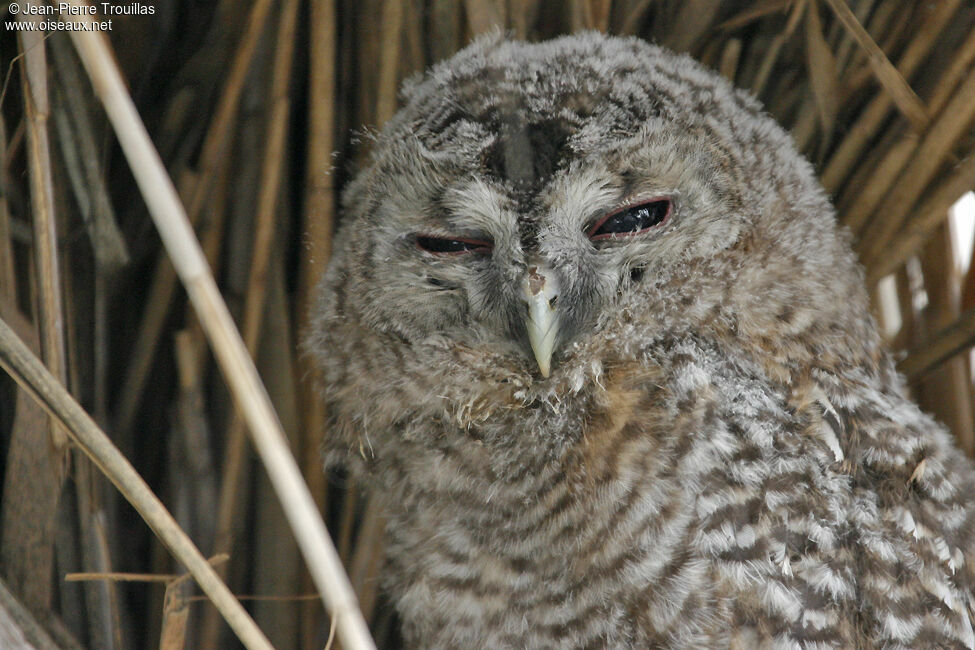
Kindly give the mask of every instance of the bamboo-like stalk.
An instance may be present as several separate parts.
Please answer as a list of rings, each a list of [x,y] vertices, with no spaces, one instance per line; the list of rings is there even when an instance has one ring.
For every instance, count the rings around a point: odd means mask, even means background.
[[[863,156],[854,180],[869,173],[867,182],[848,182],[844,198],[849,207],[843,214],[843,222],[855,233],[860,234],[884,197],[889,194],[900,173],[915,153],[919,145],[919,136],[913,132],[908,134],[888,148],[879,162],[872,160],[872,156]],[[927,107],[930,115],[940,116],[942,110],[960,81],[968,62],[975,57],[975,33],[966,42],[949,68],[939,79]],[[877,111],[870,116],[876,120],[869,124],[860,119],[848,139],[854,138],[858,126],[877,128],[883,112]],[[911,71],[918,63],[922,53],[917,53],[915,58],[909,58],[910,50],[902,58],[902,67]],[[937,11],[931,18],[938,30],[942,29],[944,16]],[[931,30],[921,29],[915,43]],[[877,107],[876,100],[867,110],[864,117]],[[883,148],[884,144],[878,144],[877,148]]]
[[[863,258],[868,265],[882,254],[890,239],[901,227],[905,218],[927,185],[940,168],[945,157],[957,143],[958,139],[975,119],[975,71],[972,71],[925,135],[910,163],[901,175],[899,181],[879,207],[876,213],[883,217],[873,219],[866,229],[860,243]]]
[[[273,239],[276,220],[290,101],[287,94],[293,55],[298,5],[297,0],[286,0],[283,8],[276,49],[272,95],[272,107],[265,153],[262,168],[262,184],[260,188],[241,333],[250,356],[256,358],[261,332],[267,285],[268,266],[273,247]],[[216,531],[216,553],[228,551],[231,525],[236,509],[236,498],[244,451],[244,430],[242,422],[236,414],[228,430],[224,466],[224,480],[221,490]]]
[[[805,22],[806,28],[806,57],[809,82],[824,138],[828,138],[832,133],[838,111],[838,89],[840,85],[837,75],[836,62],[823,34],[817,3],[812,1],[807,9]],[[800,147],[804,148],[801,143],[804,138],[797,138],[800,142]]]
[[[38,315],[42,356],[48,369],[63,383],[67,383],[67,365],[65,356],[64,319],[61,302],[62,294],[57,248],[57,231],[54,208],[53,176],[47,125],[50,111],[47,87],[47,68],[43,35],[37,32],[19,31],[23,50],[24,100],[27,134],[28,167],[30,172],[34,254],[38,283]],[[56,453],[63,453],[67,442],[65,434],[52,419],[51,434]]]
[[[311,313],[315,288],[324,274],[331,252],[334,221],[334,193],[331,156],[335,143],[336,6],[333,0],[313,0],[311,4],[311,30],[316,36],[311,40],[308,84],[307,153],[303,214],[306,250],[299,260],[299,277],[294,320],[300,337],[304,332]],[[320,511],[325,513],[327,501],[327,484],[319,450],[325,436],[325,407],[319,392],[320,373],[311,355],[300,355],[297,368],[302,377],[299,388],[302,445],[303,473]],[[301,648],[311,649],[317,645],[316,631],[320,610],[314,602],[301,605]],[[301,577],[301,588],[304,592],[310,588],[310,577],[304,572]]]
[[[291,105],[288,93],[293,57],[299,3],[295,0],[286,0],[282,7],[277,37],[272,77],[271,108],[261,173],[261,186],[259,192],[241,330],[243,339],[251,358],[256,359],[260,341],[268,279],[268,266],[274,246],[274,235],[285,151],[288,120]],[[214,553],[227,552],[232,546],[233,523],[238,511],[237,504],[246,451],[245,429],[239,413],[235,412],[231,417],[226,440],[214,539]],[[216,642],[216,620],[211,609],[205,615],[202,637],[206,646]]]
[[[974,28],[959,48],[951,53],[948,66],[940,75],[938,80],[931,93],[928,103],[932,114],[938,114],[951,97],[956,88],[964,79],[975,58],[975,30]]]
[[[898,109],[909,121],[915,130],[921,132],[927,127],[928,119],[924,105],[902,75],[890,61],[849,8],[844,0],[825,0],[836,16],[848,30],[868,56],[868,60],[881,84],[890,95],[893,102]]]
[[[87,228],[96,262],[100,271],[111,274],[118,270],[129,262],[128,248],[118,226],[94,136],[95,132],[88,112],[81,86],[83,74],[77,61],[73,59],[67,37],[63,34],[50,39],[55,71],[59,86],[60,110],[56,111],[59,144],[66,160],[73,155],[75,161],[76,173],[70,176],[73,190],[82,212],[83,220]]]
[[[49,106],[45,46],[42,33],[23,31],[20,35],[27,164],[29,173],[33,236],[33,261],[40,353],[48,369],[63,383],[67,383],[67,366],[61,284],[52,165],[48,135]],[[68,437],[58,421],[52,417],[45,428],[18,430],[17,439],[12,442],[11,458],[29,459],[30,465],[13,466],[11,478],[22,482],[16,486],[17,494],[5,494],[5,499],[33,499],[35,504],[5,502],[3,536],[8,543],[2,553],[4,564],[13,577],[28,567],[47,576],[52,570],[57,508],[67,467]],[[17,576],[14,586],[31,610],[40,613],[51,608],[52,591],[49,581],[33,579],[29,576]],[[22,529],[29,525],[30,532],[15,541],[8,538]],[[28,521],[20,518],[25,515],[40,515],[40,520]],[[39,503],[43,506],[39,512],[34,509]],[[23,564],[23,569],[12,565]]]
[[[821,177],[821,181],[828,191],[836,192],[854,165],[861,157],[867,143],[877,132],[888,113],[893,101],[890,93],[880,92],[861,113],[829,161]],[[959,0],[947,0],[938,4],[937,8],[922,25],[899,59],[897,69],[904,78],[910,78],[933,47],[937,37],[958,8]]]
[[[729,32],[739,29],[770,15],[786,11],[791,3],[791,0],[770,0],[763,2],[757,2],[743,8],[733,16],[725,20],[716,26],[714,30]]]
[[[5,321],[0,320],[0,365],[55,418],[64,426],[75,442],[113,483],[167,546],[178,560],[183,563],[226,618],[243,643],[249,648],[271,648],[263,635],[163,505],[127,460],[85,411],[77,404],[60,383],[34,356]]]
[[[201,152],[197,181],[188,193],[189,217],[194,226],[198,224],[229,141],[243,87],[260,37],[272,5],[271,0],[256,0],[249,14],[246,28],[236,51]],[[134,423],[140,400],[150,373],[155,353],[176,287],[176,276],[171,263],[163,255],[156,267],[146,303],[148,307],[139,326],[137,338],[130,355],[131,363],[127,369],[118,403],[115,428],[122,436],[130,431]]]
[[[363,515],[354,556],[351,560],[350,576],[360,601],[360,605],[367,620],[372,620],[378,595],[379,573],[382,565],[385,519],[379,495],[372,495],[367,502]]]
[[[917,210],[913,211],[910,218],[877,258],[867,265],[867,283],[872,286],[907,260],[924,242],[937,227],[947,218],[949,209],[965,192],[975,186],[975,154],[959,164],[951,176],[935,189]]]
[[[972,411],[970,381],[970,374],[966,360],[962,354],[943,362],[917,386],[918,405],[949,427],[964,450],[969,454],[972,450]],[[938,331],[949,325],[958,317],[959,311],[958,299],[960,294],[956,266],[956,258],[948,224],[943,221],[921,251],[920,259],[925,291],[929,301],[922,312],[923,334],[925,338],[932,332]]]
[[[569,6],[570,22],[573,31],[587,30],[608,31],[611,6],[610,0],[572,0]]]
[[[722,49],[719,64],[719,70],[722,75],[727,78],[730,82],[735,83],[737,74],[738,66],[742,51],[742,39],[732,38],[727,41]]]
[[[0,300],[7,300],[12,304],[16,304],[16,276],[14,266],[14,258],[11,225],[11,217],[6,192],[0,192]],[[0,114],[0,160],[5,156],[8,146],[6,124],[2,114]],[[0,167],[0,187],[8,187],[9,180],[7,176],[5,167]]]
[[[946,360],[975,343],[975,308],[966,312],[956,321],[946,328],[932,335],[926,342],[911,350],[907,356],[898,365],[899,371],[911,378],[919,378]]]
[[[348,650],[374,647],[352,590],[312,499],[287,446],[267,395],[206,264],[205,259],[174,188],[153,147],[111,55],[107,41],[101,33],[75,31],[71,35],[98,95],[103,103],[165,245],[212,345],[216,357],[233,394],[250,427],[254,443],[284,508],[312,575],[329,611],[336,618],[339,637]],[[77,17],[76,22],[85,22],[89,17]],[[82,6],[81,0],[71,0],[75,6]]]
[[[620,18],[616,25],[616,31],[621,34],[631,35],[636,33],[648,9],[652,3],[652,0],[618,0],[613,4],[620,5],[619,10]]]
[[[770,46],[764,54],[752,85],[752,91],[756,96],[760,96],[765,88],[782,48],[789,40],[796,29],[805,10],[806,5],[810,0],[797,0],[794,4],[784,29],[773,38]]]
[[[865,183],[849,182],[841,204],[846,205],[849,201],[849,207],[843,211],[842,222],[855,234],[859,234],[867,225],[877,207],[889,193],[894,183],[917,149],[919,144],[917,135],[910,133],[899,138],[885,151],[881,160],[874,165],[865,161],[860,164],[870,174]],[[859,178],[859,171],[855,178]]]
[[[189,615],[189,601],[187,597],[187,582],[179,580],[175,580],[168,583],[165,588],[162,628],[159,646],[160,650],[183,650],[186,644],[187,631]]]
[[[463,0],[470,32],[475,35],[487,32],[496,29],[504,29],[507,25],[507,3],[503,0]]]
[[[383,4],[380,39],[379,66],[376,111],[375,115],[378,127],[382,125],[392,117],[396,110],[397,91],[399,82],[398,75],[399,54],[402,35],[404,10],[403,9],[403,0],[386,0]]]
[[[462,44],[463,34],[463,10],[461,4],[453,0],[433,0],[428,5],[429,9],[428,28],[426,39],[431,59],[435,62],[446,58],[458,50]],[[313,0],[313,24],[315,24],[314,16],[316,4]],[[314,53],[316,43],[313,39],[312,47]],[[313,56],[313,62],[319,60]],[[526,34],[518,33],[522,37]]]

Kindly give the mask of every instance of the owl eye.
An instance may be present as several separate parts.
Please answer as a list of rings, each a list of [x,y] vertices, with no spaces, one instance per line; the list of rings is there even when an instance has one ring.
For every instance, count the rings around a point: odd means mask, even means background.
[[[428,252],[436,254],[460,254],[472,252],[489,252],[493,245],[488,241],[462,238],[445,238],[429,236],[416,236],[416,243],[419,248]]]
[[[593,240],[635,235],[645,231],[664,222],[671,213],[671,201],[666,199],[658,199],[609,214],[598,221],[589,229],[588,236]]]

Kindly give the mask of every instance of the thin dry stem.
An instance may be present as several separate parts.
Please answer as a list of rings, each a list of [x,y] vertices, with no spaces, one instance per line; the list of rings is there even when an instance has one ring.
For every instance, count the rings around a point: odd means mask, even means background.
[[[189,217],[194,226],[198,224],[219,168],[223,164],[224,152],[230,138],[245,80],[272,4],[271,0],[256,0],[249,15],[246,28],[234,57],[202,148],[196,184],[185,193],[189,198]],[[119,435],[126,435],[133,426],[141,397],[148,379],[155,353],[176,287],[176,277],[171,264],[165,257],[161,257],[154,273],[150,292],[146,299],[147,308],[139,327],[139,332],[130,356],[131,362],[127,369],[118,403],[116,426]]]
[[[914,129],[921,132],[927,127],[928,119],[924,105],[902,75],[890,61],[849,8],[844,0],[825,0],[836,16],[850,33],[868,56],[868,60],[878,80],[890,95],[893,102],[909,121]]]
[[[299,3],[295,0],[288,0],[283,4],[276,43],[271,95],[272,103],[261,176],[262,181],[259,193],[241,332],[250,357],[256,359],[261,335],[268,278],[268,266],[274,246],[274,236],[284,159],[290,102],[288,90],[292,65]],[[214,539],[216,552],[226,552],[232,545],[233,524],[237,513],[237,503],[246,450],[244,424],[238,412],[234,412],[229,426],[226,441]],[[208,610],[203,627],[205,639],[214,640],[215,631],[212,610]]]
[[[821,182],[828,191],[837,192],[855,164],[862,159],[864,149],[871,138],[875,136],[887,115],[892,104],[892,98],[887,92],[880,92],[860,114],[831,158],[822,175]],[[960,0],[949,0],[939,4],[936,10],[925,21],[900,58],[898,64],[898,69],[903,77],[910,78],[930,51],[940,33],[954,13]],[[932,104],[929,114],[938,114],[938,109]],[[969,40],[975,42],[975,35]]]
[[[901,226],[905,218],[927,185],[938,171],[946,157],[975,117],[975,69],[959,88],[926,134],[898,181],[875,213],[883,218],[875,218],[868,226],[860,243],[864,261],[868,266],[882,254],[889,241]]]
[[[287,515],[315,582],[331,614],[339,619],[339,634],[348,649],[374,647],[350,585],[295,462],[286,444],[269,399],[210,272],[186,214],[129,96],[103,34],[95,32],[72,32],[72,37],[96,91],[104,106],[162,238],[212,345],[216,357],[238,405],[250,427],[254,443]],[[81,0],[72,0],[79,7]]]
[[[224,615],[243,643],[249,648],[270,648],[270,644],[212,569],[200,552],[182,530],[165,507],[107,436],[67,392],[56,378],[40,363],[6,323],[0,319],[0,363],[8,373],[44,407],[51,417],[58,418],[75,442],[113,483],[167,546],[176,558],[186,567]]]
[[[911,217],[874,262],[867,268],[867,283],[871,286],[893,271],[917,251],[936,228],[947,219],[949,209],[966,191],[975,186],[975,154],[961,163],[945,181],[938,186],[922,204],[920,208],[912,212]]]

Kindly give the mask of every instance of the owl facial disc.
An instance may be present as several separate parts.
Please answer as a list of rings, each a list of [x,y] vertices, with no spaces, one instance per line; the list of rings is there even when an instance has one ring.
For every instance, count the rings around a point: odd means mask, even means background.
[[[556,274],[545,265],[531,265],[522,283],[522,296],[528,305],[526,327],[530,343],[541,373],[544,378],[549,377],[551,360],[559,330],[558,316],[555,307],[559,292],[559,284]]]

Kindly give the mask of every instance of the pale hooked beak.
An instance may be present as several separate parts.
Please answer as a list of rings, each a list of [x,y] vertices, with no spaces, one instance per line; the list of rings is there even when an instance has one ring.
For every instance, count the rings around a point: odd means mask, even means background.
[[[542,376],[549,377],[551,360],[559,330],[559,326],[555,304],[560,291],[557,277],[552,270],[544,266],[530,266],[522,284],[523,299],[528,303],[528,316],[526,322],[526,327],[530,342]]]

